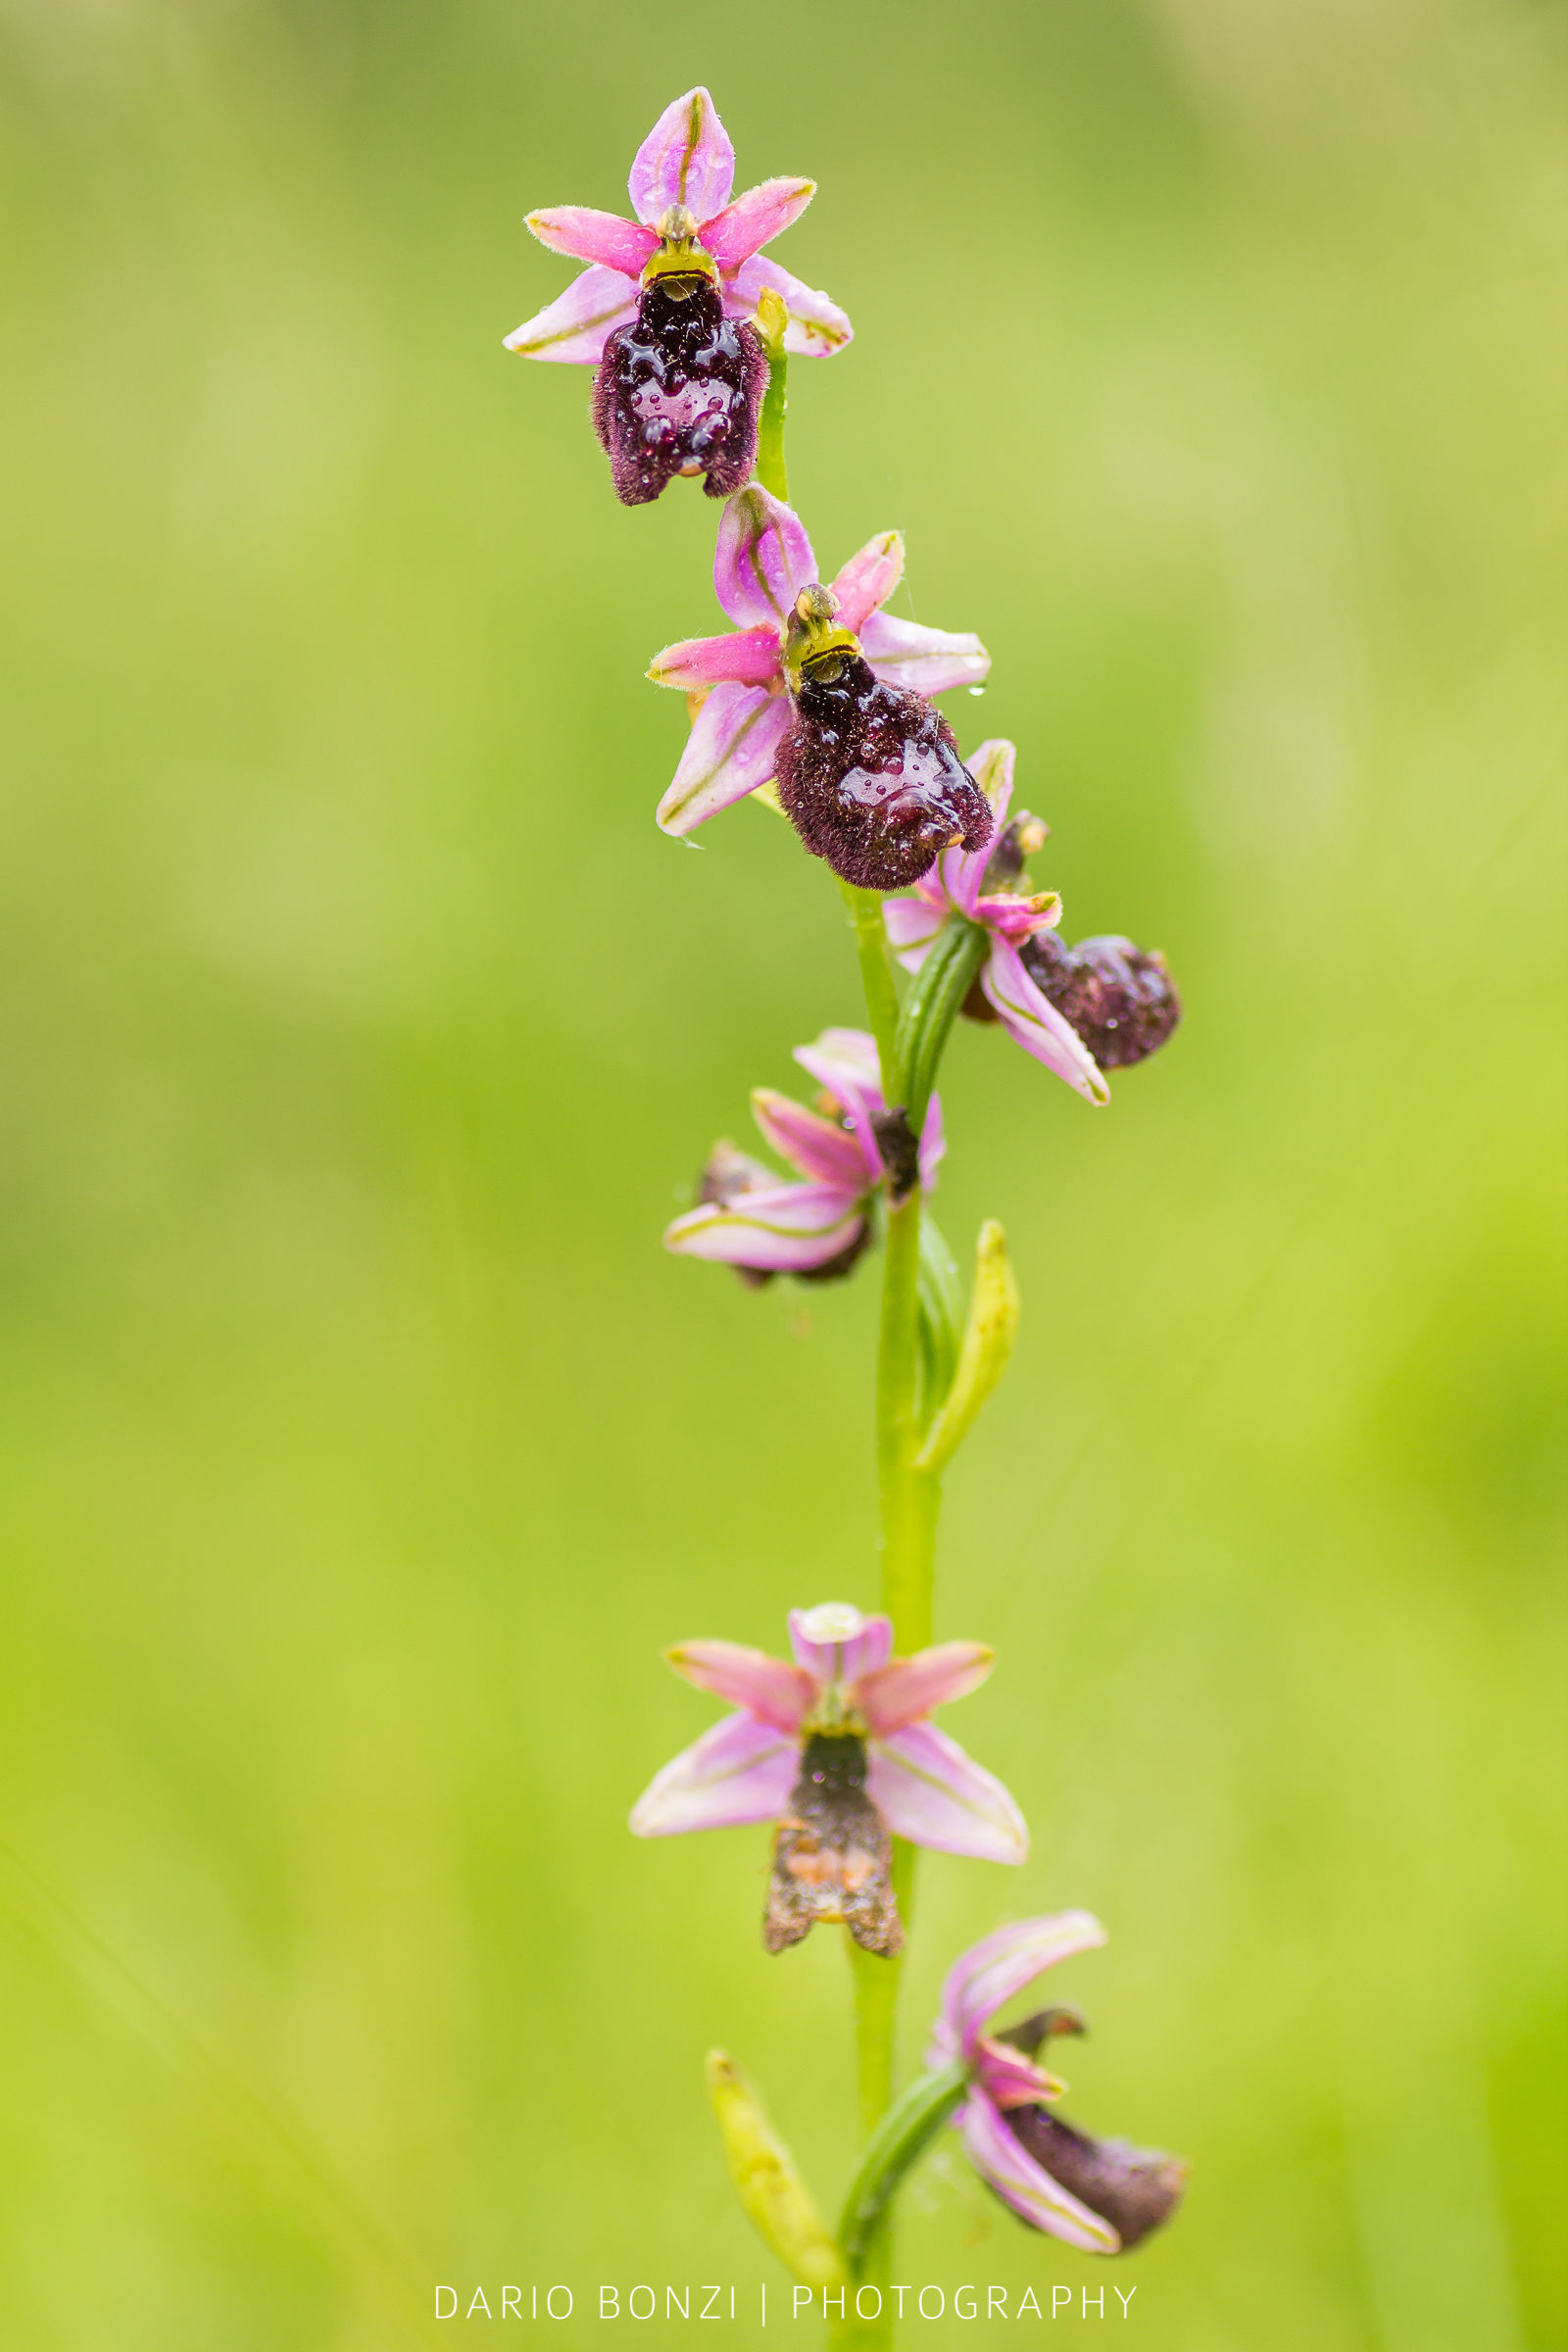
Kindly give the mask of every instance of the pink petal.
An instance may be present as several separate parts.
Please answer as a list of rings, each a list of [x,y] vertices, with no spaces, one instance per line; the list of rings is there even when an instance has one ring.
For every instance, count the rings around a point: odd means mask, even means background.
[[[885,1111],[875,1041],[865,1032],[830,1027],[811,1045],[795,1050],[794,1058],[827,1090],[853,1124],[869,1181],[880,1182],[884,1168],[873,1133],[873,1118]]]
[[[798,1769],[799,1742],[747,1711],[726,1717],[663,1767],[638,1800],[629,1819],[634,1834],[645,1838],[772,1820],[785,1810]]]
[[[704,220],[699,240],[723,272],[732,272],[800,217],[816,191],[813,180],[774,177],[745,192],[712,218]]]
[[[1001,2114],[981,2092],[974,2089],[956,2118],[972,2166],[1022,2218],[1033,2227],[1089,2253],[1115,2254],[1122,2241],[1114,2229],[1054,2180],[1016,2139]]]
[[[905,548],[902,534],[895,530],[877,535],[845,564],[831,584],[839,603],[838,623],[857,633],[899,584],[904,569]]]
[[[947,905],[935,906],[923,897],[890,899],[884,902],[883,914],[890,942],[906,969],[917,971],[948,917]]]
[[[1036,894],[1047,903],[1037,906],[1035,898],[1003,893],[977,897],[973,917],[995,935],[1017,947],[1037,932],[1057,926],[1062,910],[1060,899],[1055,893]]]
[[[1012,1864],[1024,1862],[1028,1852],[1028,1829],[1010,1793],[997,1778],[976,1764],[956,1742],[930,1724],[915,1724],[872,1744],[866,1790],[894,1833],[928,1847]]]
[[[976,2046],[974,2061],[975,2080],[992,2103],[1001,2109],[1039,2103],[1060,2097],[1066,2086],[1010,2044],[982,2036]]]
[[[533,213],[526,218],[527,228],[550,250],[608,268],[636,280],[650,255],[658,248],[658,236],[650,229],[616,216],[588,208],[568,206]]]
[[[561,296],[504,339],[507,350],[538,360],[598,366],[610,333],[635,317],[638,291],[636,281],[615,270],[597,266],[586,269]]]
[[[880,612],[872,614],[858,632],[864,656],[878,677],[895,687],[911,689],[927,697],[956,686],[977,684],[987,676],[992,659],[975,634],[938,631]]]
[[[732,497],[723,508],[718,530],[713,574],[715,597],[729,617],[743,630],[765,625],[782,634],[801,589],[818,580],[816,562],[808,537],[794,511],[755,482]]]
[[[993,937],[990,956],[981,973],[982,990],[1015,1042],[1099,1107],[1109,1101],[1109,1090],[1098,1066],[1077,1034],[1032,981],[1015,949],[1004,939]]]
[[[710,637],[680,641],[663,649],[651,663],[647,674],[656,683],[688,692],[726,683],[766,685],[780,679],[782,673],[777,630],[770,624],[760,628],[732,631]]]
[[[697,1688],[709,1690],[781,1731],[795,1735],[816,1696],[815,1683],[800,1667],[749,1646],[722,1641],[697,1641],[674,1646],[664,1654],[674,1669]]]
[[[657,820],[665,832],[681,838],[715,813],[769,780],[777,751],[792,721],[788,699],[758,687],[729,683],[715,687],[700,710],[673,779],[658,808]]]
[[[854,1243],[865,1225],[858,1195],[839,1186],[784,1183],[749,1191],[727,1205],[707,1202],[672,1222],[663,1235],[664,1246],[673,1252],[765,1272],[807,1272],[829,1262]]]
[[[885,1663],[891,1652],[891,1620],[884,1615],[865,1616],[851,1604],[825,1603],[808,1610],[793,1610],[789,1617],[790,1642],[797,1660],[823,1689],[832,1683],[849,1684]]]
[[[927,1192],[933,1187],[936,1169],[946,1152],[944,1120],[940,1097],[932,1094],[922,1129],[918,1156],[922,1186]]]
[[[734,274],[726,277],[724,307],[730,317],[750,318],[755,315],[761,292],[769,286],[782,297],[786,307],[785,351],[792,356],[831,356],[852,341],[854,331],[846,313],[823,292],[812,289],[769,258],[759,255],[744,263]]]
[[[671,204],[682,204],[702,220],[718,213],[728,202],[733,184],[734,151],[707,89],[699,85],[666,107],[637,152],[627,186],[638,220],[654,223]]]
[[[1013,787],[1016,756],[1015,746],[1007,739],[985,739],[965,760],[965,764],[990,803],[996,819],[993,841],[1004,824]]]
[[[858,1193],[864,1190],[866,1179],[862,1156],[856,1137],[840,1126],[772,1090],[759,1088],[752,1093],[753,1114],[770,1146],[800,1168],[805,1175]]]
[[[895,1658],[860,1682],[857,1700],[874,1737],[886,1737],[929,1715],[936,1707],[967,1694],[990,1676],[996,1653],[986,1645],[971,1642],[956,1642],[924,1649],[908,1657]]]
[[[944,1984],[936,2041],[946,2053],[971,2059],[983,2029],[993,2015],[1045,1970],[1062,1960],[1106,1942],[1105,1931],[1093,1916],[1079,1909],[1008,1924],[967,1950],[950,1971]]]

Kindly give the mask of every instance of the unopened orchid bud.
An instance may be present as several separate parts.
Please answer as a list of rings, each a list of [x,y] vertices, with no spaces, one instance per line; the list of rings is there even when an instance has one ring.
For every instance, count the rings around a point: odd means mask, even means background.
[[[844,2263],[790,2152],[774,2132],[754,2089],[726,2053],[712,2049],[706,2062],[707,2082],[731,2179],[740,2204],[761,2238],[804,2286],[831,2288],[843,2283]]]
[[[1043,930],[1025,942],[1019,953],[1026,970],[1049,1002],[1063,1015],[1102,1069],[1129,1066],[1145,1059],[1168,1040],[1181,1018],[1181,1004],[1160,953],[1139,951],[1130,940],[1115,936],[1092,937],[1069,950],[1054,931]]]
[[[1099,2140],[1073,2128],[1042,2104],[1009,2110],[1006,2123],[1017,2142],[1054,2180],[1117,2230],[1122,2252],[1130,2249],[1171,2216],[1184,2192],[1188,2168],[1182,2160],[1159,2150],[1142,2149],[1123,2139]]]
[[[808,590],[798,601],[785,648],[785,674],[793,695],[796,720],[777,753],[775,774],[780,802],[808,849],[824,859],[842,879],[861,888],[897,890],[917,881],[943,850],[956,843],[971,851],[985,843],[993,824],[988,802],[961,761],[949,722],[921,696],[878,681],[855,639],[808,602]]]
[[[748,480],[756,461],[760,411],[769,369],[762,345],[752,325],[726,318],[718,267],[698,241],[698,220],[679,203],[668,206],[659,221],[661,242],[643,267],[636,319],[610,335],[595,378],[593,408],[594,426],[611,462],[616,495],[628,506],[656,500],[673,476],[702,476],[709,496],[727,497]]]
[[[992,845],[981,886],[986,893],[1013,890],[1029,858],[1039,852],[1049,835],[1049,826],[1027,811],[1020,811],[996,838]]]

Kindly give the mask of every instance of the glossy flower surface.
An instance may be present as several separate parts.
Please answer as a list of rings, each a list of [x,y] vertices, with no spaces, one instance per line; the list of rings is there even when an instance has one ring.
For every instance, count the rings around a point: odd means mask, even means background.
[[[690,1642],[666,1653],[675,1670],[698,1687],[733,1702],[735,1710],[661,1771],[632,1811],[630,1828],[644,1838],[764,1821],[778,1822],[763,1939],[773,1951],[800,1940],[814,1924],[842,1921],[864,1948],[891,1955],[903,1942],[890,1881],[890,1836],[934,1848],[1015,1864],[1027,1858],[1026,1827],[1007,1789],[927,1720],[934,1709],[972,1690],[990,1672],[994,1654],[978,1642],[950,1642],[895,1659],[890,1619],[830,1603],[790,1614],[791,1660],[726,1642]]]
[[[955,2119],[975,2169],[994,2191],[1028,2225],[1090,2253],[1123,2252],[1170,2215],[1184,2190],[1185,2165],[1162,2152],[1093,2139],[1049,2112],[1066,2087],[1036,2062],[1035,2052],[1051,2031],[1083,2031],[1071,2013],[1052,2012],[997,2034],[988,2031],[999,2011],[1049,1967],[1105,1942],[1105,1932],[1089,1913],[1075,1910],[1008,1925],[972,1947],[948,1974],[926,2062],[934,2072],[957,2062],[969,2070],[969,2090]]]
[[[658,820],[664,832],[683,837],[718,811],[769,783],[797,717],[786,675],[786,643],[799,626],[798,608],[802,594],[823,584],[810,539],[795,511],[755,483],[728,501],[721,519],[713,570],[714,595],[735,627],[724,634],[676,642],[658,655],[647,673],[655,682],[704,699],[673,779],[659,806]],[[973,634],[944,632],[888,614],[883,609],[903,577],[905,551],[901,534],[890,530],[871,539],[828,582],[838,629],[855,639],[872,677],[884,686],[923,697],[983,681],[991,659]]]
[[[761,255],[761,248],[799,217],[814,194],[814,182],[802,178],[772,178],[732,199],[735,152],[707,89],[698,86],[667,106],[638,151],[627,182],[634,220],[572,205],[528,215],[527,225],[547,248],[589,264],[565,293],[505,338],[507,349],[534,359],[599,367],[611,335],[635,321],[646,271],[660,254],[671,207],[689,215],[700,255],[710,264],[726,318],[751,318],[765,287],[778,292],[786,309],[785,350],[795,355],[827,355],[852,340],[851,323],[841,308]]]
[[[753,1113],[766,1141],[801,1173],[785,1179],[727,1145],[718,1145],[703,1175],[700,1204],[667,1227],[663,1243],[674,1252],[724,1262],[760,1279],[782,1273],[818,1278],[849,1270],[870,1239],[872,1202],[887,1173],[876,1129],[885,1116],[874,1040],[865,1032],[834,1028],[795,1053],[795,1058],[821,1087],[836,1116],[811,1109],[766,1088],[753,1092]],[[928,1191],[945,1149],[940,1102],[933,1096],[920,1139],[919,1175]]]

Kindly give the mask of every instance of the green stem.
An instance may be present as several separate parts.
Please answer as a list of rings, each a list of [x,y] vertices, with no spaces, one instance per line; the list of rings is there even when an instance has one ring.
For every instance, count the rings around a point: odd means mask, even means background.
[[[881,894],[841,881],[840,886],[855,934],[869,1021],[877,1045],[884,1098],[891,1102],[895,1070],[895,1043],[899,1017],[899,1004],[890,949],[883,919]]]
[[[767,343],[769,373],[759,420],[759,441],[755,471],[757,480],[778,500],[788,503],[788,492],[784,438],[787,408],[787,359],[780,341],[776,348]]]

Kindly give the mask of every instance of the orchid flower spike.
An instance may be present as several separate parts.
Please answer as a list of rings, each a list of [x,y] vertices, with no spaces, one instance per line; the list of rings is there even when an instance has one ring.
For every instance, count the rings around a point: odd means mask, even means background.
[[[785,1179],[724,1142],[716,1147],[700,1179],[699,1205],[667,1227],[663,1243],[672,1251],[733,1265],[758,1288],[780,1272],[819,1282],[848,1274],[872,1239],[872,1203],[889,1170],[880,1138],[896,1163],[898,1142],[909,1133],[890,1122],[879,1084],[876,1043],[864,1032],[831,1027],[794,1056],[823,1090],[825,1115],[765,1088],[753,1092],[753,1113],[766,1141],[801,1173]],[[945,1148],[940,1101],[932,1096],[917,1152],[920,1183],[929,1191]]]
[[[988,2033],[992,2017],[1049,1966],[1106,1941],[1101,1923],[1084,1911],[1070,1911],[1006,1926],[969,1949],[948,1974],[926,2060],[933,2072],[957,2062],[969,2070],[969,2092],[955,2118],[971,2161],[988,2186],[1030,2226],[1090,2253],[1112,2254],[1129,2249],[1167,2218],[1182,2196],[1187,2169],[1182,2160],[1119,2140],[1098,2141],[1048,2112],[1067,2087],[1036,2062],[1039,2048],[1054,2034],[1085,2032],[1071,2010],[1049,2010],[999,2034]]]
[[[1027,1828],[1007,1789],[927,1721],[935,1707],[969,1692],[990,1673],[994,1652],[974,1642],[950,1642],[895,1659],[890,1618],[832,1602],[789,1616],[793,1663],[724,1641],[688,1642],[665,1654],[684,1679],[734,1703],[736,1709],[660,1772],[631,1812],[631,1830],[644,1838],[771,1820],[777,1822],[762,1941],[774,1953],[801,1940],[817,1923],[842,1923],[861,1948],[889,1957],[902,1949],[903,1932],[891,1882],[891,1837],[898,1836],[929,1847],[1013,1864],[1027,1858]]]
[[[958,758],[952,729],[925,698],[950,688],[981,682],[991,659],[974,634],[945,632],[894,617],[882,610],[903,577],[903,536],[894,530],[873,538],[824,586],[808,535],[793,510],[755,483],[730,500],[721,520],[713,571],[715,595],[735,626],[728,634],[677,642],[658,654],[647,674],[657,683],[705,698],[674,778],[659,806],[658,822],[669,834],[682,838],[717,811],[778,778],[779,798],[808,847],[848,879],[883,889],[912,882],[949,842],[978,840],[990,819],[982,797]]]
[[[1069,951],[1056,935],[1062,906],[1056,893],[1030,891],[1024,860],[1044,844],[1048,828],[1024,810],[1008,821],[1015,754],[1011,743],[993,739],[981,745],[967,763],[991,806],[990,823],[978,848],[943,852],[910,897],[891,899],[883,908],[889,937],[906,967],[917,971],[944,926],[954,920],[979,925],[988,935],[989,956],[960,1010],[978,1021],[1000,1021],[1014,1041],[1097,1105],[1109,1100],[1102,1069],[1131,1065],[1152,1054],[1169,1038],[1180,1017],[1180,1004],[1161,956],[1140,952],[1125,938],[1094,938]]]
[[[526,224],[547,247],[589,264],[565,294],[506,337],[506,347],[524,357],[595,366],[594,420],[622,502],[637,505],[658,497],[673,474],[702,474],[710,496],[726,496],[747,481],[756,459],[760,403],[768,377],[766,356],[751,320],[765,290],[771,289],[785,306],[784,349],[792,354],[830,355],[853,339],[849,318],[835,304],[760,255],[760,249],[800,216],[815,191],[810,179],[771,178],[731,201],[735,153],[707,89],[698,86],[667,106],[634,158],[628,185],[635,220],[570,205],[531,214]]]

